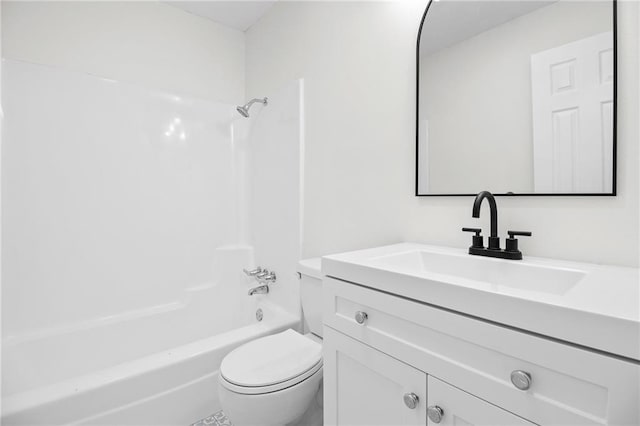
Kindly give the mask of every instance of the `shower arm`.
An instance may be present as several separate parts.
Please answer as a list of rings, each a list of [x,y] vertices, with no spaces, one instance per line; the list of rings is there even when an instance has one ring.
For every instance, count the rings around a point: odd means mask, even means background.
[[[253,103],[259,102],[265,105],[267,105],[268,101],[267,97],[263,97],[265,98],[254,98],[252,99],[243,106],[246,108],[250,107]]]

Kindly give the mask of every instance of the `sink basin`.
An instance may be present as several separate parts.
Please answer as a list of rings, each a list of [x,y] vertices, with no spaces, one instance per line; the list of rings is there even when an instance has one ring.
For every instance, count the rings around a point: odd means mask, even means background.
[[[584,271],[534,264],[529,264],[519,261],[497,259],[447,253],[441,253],[423,250],[414,250],[405,252],[370,258],[372,265],[396,270],[400,270],[410,273],[442,274],[467,280],[479,281],[488,284],[496,291],[522,290],[560,295],[564,294],[572,288],[586,275]]]

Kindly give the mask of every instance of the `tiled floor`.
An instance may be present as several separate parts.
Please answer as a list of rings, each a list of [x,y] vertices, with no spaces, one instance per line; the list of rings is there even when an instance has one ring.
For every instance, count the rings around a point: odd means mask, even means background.
[[[213,414],[190,425],[191,426],[231,426],[233,425],[222,410]]]

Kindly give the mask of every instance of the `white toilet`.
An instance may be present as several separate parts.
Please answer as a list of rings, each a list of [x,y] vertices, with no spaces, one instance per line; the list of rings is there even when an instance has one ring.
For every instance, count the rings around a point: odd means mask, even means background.
[[[304,315],[310,333],[303,335],[290,329],[280,333],[260,338],[247,343],[230,352],[223,360],[221,365],[218,386],[221,407],[235,426],[279,426],[294,423],[304,415],[316,396],[321,398],[322,368],[322,316],[321,312],[322,286],[320,267],[320,258],[301,261],[299,264],[301,301]]]

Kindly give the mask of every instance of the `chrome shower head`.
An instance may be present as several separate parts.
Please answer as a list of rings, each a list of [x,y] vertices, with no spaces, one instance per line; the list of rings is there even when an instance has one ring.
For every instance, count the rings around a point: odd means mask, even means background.
[[[237,106],[236,109],[243,117],[248,118],[249,116],[248,108],[245,106]]]
[[[244,105],[242,106],[237,106],[236,109],[243,117],[248,118],[249,116],[249,110],[252,104],[258,102],[263,103],[266,107],[268,101],[267,97],[265,97],[261,99],[259,98],[255,98],[250,101]]]

